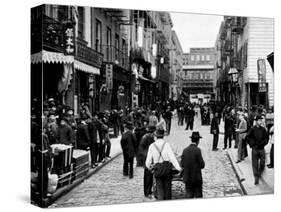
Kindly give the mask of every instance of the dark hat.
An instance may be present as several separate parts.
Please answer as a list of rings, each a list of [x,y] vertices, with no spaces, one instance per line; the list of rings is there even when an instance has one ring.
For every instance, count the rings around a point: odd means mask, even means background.
[[[255,120],[263,119],[264,118],[260,115],[257,115],[255,118]]]
[[[146,132],[151,133],[153,133],[156,129],[156,127],[151,125],[146,128]]]
[[[128,121],[125,123],[125,127],[128,129],[132,130],[134,127],[132,122]]]
[[[163,137],[165,135],[165,131],[163,127],[164,126],[160,126],[156,128],[155,135],[157,137]]]
[[[199,133],[198,131],[195,131],[191,133],[193,134],[189,137],[192,139],[198,139],[202,138]]]

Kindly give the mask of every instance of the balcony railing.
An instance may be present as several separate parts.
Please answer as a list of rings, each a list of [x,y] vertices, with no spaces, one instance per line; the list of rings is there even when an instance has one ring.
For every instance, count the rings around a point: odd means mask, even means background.
[[[235,32],[239,34],[243,31],[243,28],[245,24],[245,19],[247,18],[243,17],[233,17],[231,25],[232,28],[232,32]]]
[[[233,50],[233,46],[231,41],[230,40],[226,40],[224,46],[224,50],[227,52],[232,52]]]
[[[98,67],[100,68],[102,64],[103,56],[102,54],[91,48],[87,46],[87,42],[83,40],[80,38],[76,38],[77,51],[75,57],[80,61],[93,66]]]
[[[106,62],[114,63],[116,65],[126,70],[128,70],[129,66],[129,58],[127,52],[127,46],[126,46],[121,49],[116,47],[117,46],[109,45],[102,45],[101,48],[102,52],[104,56],[103,60]]]
[[[64,28],[63,24],[57,21],[50,17],[44,15],[43,18],[43,47],[49,48],[55,50],[55,51],[64,52],[64,34],[63,32]]]

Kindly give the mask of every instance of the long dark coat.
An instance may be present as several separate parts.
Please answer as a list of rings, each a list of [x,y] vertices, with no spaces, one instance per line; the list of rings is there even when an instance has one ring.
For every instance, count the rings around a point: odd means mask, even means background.
[[[137,147],[137,142],[135,134],[131,131],[128,131],[124,133],[121,138],[121,147],[124,155],[125,155],[130,158],[132,158],[136,155]]]
[[[212,120],[210,129],[210,133],[213,134],[219,134],[219,129],[218,118],[216,117],[215,116]]]
[[[205,163],[202,157],[201,150],[194,144],[192,144],[185,148],[182,154],[181,161],[181,165],[183,169],[183,181],[191,185],[202,185],[203,182],[202,177],[201,169],[203,169],[205,165]]]
[[[85,150],[89,147],[90,143],[90,138],[89,134],[88,127],[86,124],[82,124],[82,123],[78,125],[77,132],[77,145],[78,149],[82,149]]]
[[[98,134],[100,138],[100,142],[103,138],[101,127],[101,123],[95,120],[91,120],[88,124],[89,138],[90,136],[90,143],[91,145],[97,143],[97,136]]]
[[[149,133],[148,133],[143,136],[139,145],[138,151],[139,165],[141,166],[145,166],[145,163],[146,159],[149,146],[155,141],[154,138],[153,134]]]

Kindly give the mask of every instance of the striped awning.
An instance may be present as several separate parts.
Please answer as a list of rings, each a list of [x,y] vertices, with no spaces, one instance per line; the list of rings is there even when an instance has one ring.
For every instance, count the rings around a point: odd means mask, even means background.
[[[42,50],[42,51],[31,55],[31,63],[34,64],[43,63],[41,62],[48,63],[73,63],[74,61],[74,57],[72,56],[67,56],[62,53],[54,52],[50,52],[45,50]]]
[[[74,63],[74,68],[79,70],[85,72],[92,74],[100,75],[100,69],[93,66],[91,66],[82,62],[81,62],[77,60],[75,60]]]
[[[77,60],[75,60],[73,56],[67,56],[62,53],[54,52],[50,52],[45,50],[42,50],[42,51],[31,55],[31,62],[32,64],[45,63],[52,63],[65,64],[69,64],[74,63],[74,68],[87,73],[100,75],[100,69],[89,65]]]

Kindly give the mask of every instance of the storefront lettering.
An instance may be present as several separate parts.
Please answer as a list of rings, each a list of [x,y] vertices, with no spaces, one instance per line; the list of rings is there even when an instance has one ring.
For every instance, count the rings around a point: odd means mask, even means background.
[[[67,28],[65,31],[65,53],[68,55],[73,55],[74,53],[74,29],[72,28]]]

